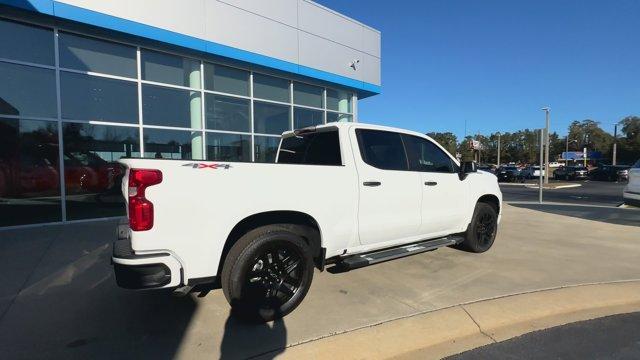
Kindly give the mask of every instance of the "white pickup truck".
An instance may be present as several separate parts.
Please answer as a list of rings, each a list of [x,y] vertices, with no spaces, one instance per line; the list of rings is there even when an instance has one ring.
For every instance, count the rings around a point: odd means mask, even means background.
[[[138,289],[171,288],[184,293],[196,288],[221,288],[236,314],[266,321],[287,315],[301,302],[310,287],[315,267],[321,270],[328,264],[347,270],[447,246],[451,246],[479,253],[488,250],[494,242],[502,208],[502,197],[495,175],[476,170],[472,162],[461,164],[432,139],[420,133],[358,123],[330,123],[325,125],[284,133],[277,154],[276,164],[211,161],[193,161],[131,158],[121,160],[127,169],[123,182],[123,192],[128,205],[128,222],[114,245],[113,261],[117,282],[121,287]]]

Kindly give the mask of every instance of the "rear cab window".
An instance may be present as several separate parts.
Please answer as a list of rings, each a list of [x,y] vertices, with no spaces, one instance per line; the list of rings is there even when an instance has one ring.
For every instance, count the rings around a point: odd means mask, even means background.
[[[288,164],[320,165],[337,166],[341,166],[342,162],[338,129],[336,128],[323,128],[310,132],[305,132],[289,136],[283,138],[279,149],[277,163]]]

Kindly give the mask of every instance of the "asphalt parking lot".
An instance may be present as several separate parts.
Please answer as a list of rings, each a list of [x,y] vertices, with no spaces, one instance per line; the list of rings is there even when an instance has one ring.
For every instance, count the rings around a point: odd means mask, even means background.
[[[386,322],[481,299],[579,284],[640,279],[640,227],[556,214],[533,208],[505,205],[503,220],[495,245],[488,253],[477,255],[446,248],[344,273],[317,272],[308,296],[299,308],[282,321],[263,325],[244,324],[229,316],[229,308],[220,291],[214,291],[204,297],[173,298],[164,292],[132,292],[116,287],[109,263],[114,224],[110,222],[94,222],[52,227],[4,231],[0,245],[0,351],[4,358],[16,359],[63,358],[121,359],[136,358],[234,358],[287,356],[286,348]],[[612,208],[594,207],[595,216],[606,217]]]
[[[634,359],[640,358],[640,313],[628,313],[569,324],[535,332],[502,342],[485,346],[448,358],[450,360],[501,359]]]
[[[588,180],[567,182],[563,181],[549,180],[550,184],[555,184],[560,183],[570,185],[580,185],[575,187],[548,190],[544,190],[543,195],[543,200],[549,202],[569,203],[587,205],[617,206],[623,203],[622,192],[627,183],[621,182],[588,181]],[[503,200],[509,202],[520,201],[524,202],[529,201],[534,202],[538,202],[538,189],[529,186],[538,186],[537,182],[533,180],[529,180],[526,184],[510,183],[501,183],[501,189],[503,193]]]

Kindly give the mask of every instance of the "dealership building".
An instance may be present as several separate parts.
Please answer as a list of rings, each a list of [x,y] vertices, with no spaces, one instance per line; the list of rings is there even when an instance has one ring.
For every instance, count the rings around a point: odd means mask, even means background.
[[[136,157],[254,162],[273,162],[281,132],[328,122],[358,120],[358,100],[380,93],[381,32],[309,0],[61,0],[0,0],[0,228],[123,216],[125,211],[119,185],[123,171],[117,160],[123,157]]]

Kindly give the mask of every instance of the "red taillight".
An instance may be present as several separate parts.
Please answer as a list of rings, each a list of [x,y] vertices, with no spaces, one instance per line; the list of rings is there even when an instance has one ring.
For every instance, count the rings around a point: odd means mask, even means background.
[[[144,231],[153,228],[154,213],[153,204],[145,198],[145,191],[147,187],[158,184],[162,182],[162,171],[153,169],[131,169],[129,173],[128,185],[129,209],[129,224],[131,229],[135,231]]]

